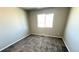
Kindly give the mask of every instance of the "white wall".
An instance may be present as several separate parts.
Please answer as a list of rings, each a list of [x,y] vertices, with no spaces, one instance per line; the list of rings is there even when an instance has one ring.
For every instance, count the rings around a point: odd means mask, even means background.
[[[52,36],[56,36],[60,37],[63,36],[66,22],[67,21],[67,17],[69,12],[69,8],[65,8],[64,7],[60,8],[49,8],[38,10],[34,10],[29,12],[29,17],[30,29],[31,33],[39,34],[44,35]],[[54,13],[54,17],[53,26],[52,28],[38,28],[37,25],[37,14],[41,14],[42,13]]]
[[[15,42],[19,40],[20,39],[21,39],[25,37],[29,34],[28,23],[27,17],[27,13],[25,13],[22,9],[18,8],[0,8],[0,50]]]
[[[74,52],[78,51],[79,53],[79,8],[77,7],[71,9],[70,16],[69,16],[67,25],[64,38],[64,41],[67,46],[69,50],[69,51]]]

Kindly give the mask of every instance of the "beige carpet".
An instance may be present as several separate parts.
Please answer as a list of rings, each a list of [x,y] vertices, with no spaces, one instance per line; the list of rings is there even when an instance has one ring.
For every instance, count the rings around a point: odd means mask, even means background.
[[[23,39],[15,44],[2,51],[3,52],[67,52],[68,51],[65,46],[62,40],[63,39],[60,39],[52,37],[48,37],[35,35],[30,35],[30,36],[24,39]]]

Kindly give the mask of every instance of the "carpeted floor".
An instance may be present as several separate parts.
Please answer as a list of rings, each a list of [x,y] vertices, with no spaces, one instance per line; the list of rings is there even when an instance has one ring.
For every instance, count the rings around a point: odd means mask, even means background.
[[[24,39],[9,47],[2,51],[3,52],[68,52],[68,51],[63,42],[62,39],[52,37],[48,37],[35,35],[30,35],[30,36]]]

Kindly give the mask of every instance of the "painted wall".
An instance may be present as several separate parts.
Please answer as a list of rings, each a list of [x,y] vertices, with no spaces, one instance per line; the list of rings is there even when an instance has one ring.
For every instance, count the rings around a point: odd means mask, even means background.
[[[51,36],[56,36],[60,37],[63,36],[66,22],[67,21],[67,17],[69,12],[69,8],[65,8],[61,7],[63,8],[50,8],[38,10],[34,10],[29,12],[29,17],[30,29],[31,33],[38,34],[46,35]],[[43,13],[53,13],[54,15],[53,27],[51,28],[38,28],[37,25],[37,16],[38,14],[42,14]]]
[[[28,23],[27,17],[27,13],[25,13],[22,9],[18,8],[0,8],[0,50],[13,43],[14,42],[18,41],[18,40],[23,38],[27,36],[29,34]]]
[[[69,50],[69,51],[73,52],[77,52],[78,51],[79,53],[79,8],[77,7],[73,8],[72,7],[70,14],[70,16],[69,16],[66,28],[64,37],[64,41],[67,46]]]

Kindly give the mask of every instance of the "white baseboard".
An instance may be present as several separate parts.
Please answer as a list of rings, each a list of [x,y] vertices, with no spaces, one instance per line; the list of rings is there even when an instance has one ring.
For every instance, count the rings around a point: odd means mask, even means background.
[[[31,34],[43,36],[53,37],[62,38],[61,36],[55,36],[49,35],[41,34],[31,33]]]
[[[1,49],[0,50],[1,51],[7,48],[12,45],[25,38],[29,36],[30,35],[32,34],[28,34],[28,35],[21,38],[11,44],[8,45]]]
[[[64,38],[62,38],[63,41],[68,50],[68,52],[71,52],[66,43],[64,40]]]

